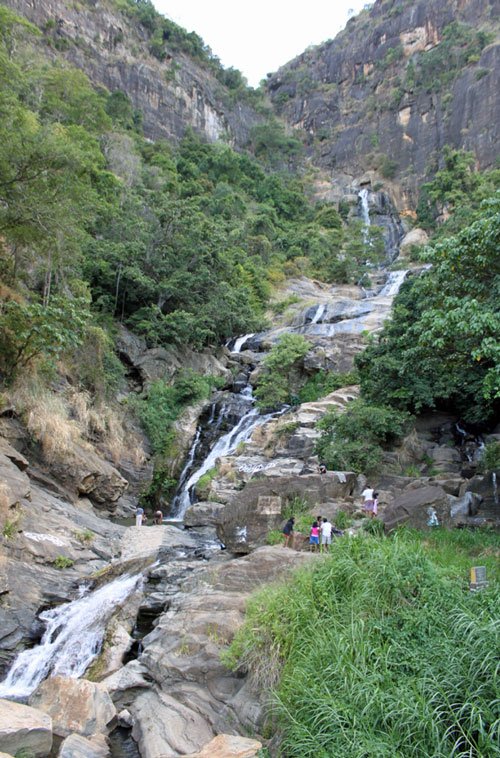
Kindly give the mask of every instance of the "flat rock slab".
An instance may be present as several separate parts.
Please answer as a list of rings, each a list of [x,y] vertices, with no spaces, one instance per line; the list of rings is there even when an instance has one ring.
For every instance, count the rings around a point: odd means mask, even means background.
[[[188,758],[255,758],[262,747],[262,743],[256,740],[232,735],[222,734],[216,737],[199,752],[185,757]]]
[[[2,750],[7,751],[12,756],[23,748],[32,755],[36,757],[44,758],[50,753],[52,746],[52,720],[49,715],[35,708],[6,700],[0,699],[0,746]]]
[[[197,545],[196,541],[186,532],[173,526],[161,526],[144,526],[138,527],[132,526],[126,529],[120,544],[121,556],[122,561],[150,555],[154,557],[160,550],[180,548],[195,548]]]
[[[77,734],[72,734],[63,741],[58,754],[58,758],[108,758],[109,754],[109,750],[104,737],[100,735],[89,739]]]
[[[85,680],[77,680],[62,676],[54,676],[42,682],[29,699],[29,703],[48,714],[52,719],[54,734],[60,737],[67,737],[74,733],[87,737],[96,734],[105,732],[107,725],[116,714],[116,709],[104,685],[95,683]]]

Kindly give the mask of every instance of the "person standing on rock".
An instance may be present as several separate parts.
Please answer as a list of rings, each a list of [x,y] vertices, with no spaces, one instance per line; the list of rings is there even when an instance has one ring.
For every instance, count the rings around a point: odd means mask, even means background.
[[[371,510],[370,515],[371,518],[376,518],[378,514],[378,492],[374,492],[373,494],[373,498]]]
[[[362,500],[363,498],[364,510],[366,515],[370,514],[372,510],[373,501],[374,497],[374,492],[373,488],[366,487],[361,494]]]
[[[313,552],[317,552],[319,543],[319,528],[318,521],[314,521],[311,528],[310,541],[310,550]]]
[[[322,520],[321,527],[321,554],[324,548],[326,552],[330,552],[331,538],[333,527],[330,521],[326,518]]]
[[[144,511],[142,507],[138,506],[137,505],[135,513],[136,523],[136,527],[138,527],[142,526],[143,520]]]
[[[288,547],[290,537],[291,535],[293,539],[294,522],[295,520],[292,516],[287,522],[283,530],[284,540],[284,547]]]
[[[153,525],[161,525],[163,517],[162,510],[158,510],[154,512],[153,517]]]

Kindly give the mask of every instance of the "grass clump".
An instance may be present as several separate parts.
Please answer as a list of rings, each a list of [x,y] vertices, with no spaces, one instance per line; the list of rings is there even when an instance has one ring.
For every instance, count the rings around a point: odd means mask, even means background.
[[[315,565],[299,569],[288,582],[264,588],[249,602],[246,621],[223,657],[227,666],[249,668],[253,686],[272,689],[277,731],[282,735],[281,752],[289,758],[316,758],[376,756],[382,758],[434,758],[499,756],[500,722],[498,708],[500,689],[498,670],[500,599],[498,591],[500,538],[496,535],[437,530],[430,537],[402,529],[388,540],[366,536],[334,542],[331,554]],[[480,593],[468,592],[469,567],[479,562],[486,565],[491,585]]]

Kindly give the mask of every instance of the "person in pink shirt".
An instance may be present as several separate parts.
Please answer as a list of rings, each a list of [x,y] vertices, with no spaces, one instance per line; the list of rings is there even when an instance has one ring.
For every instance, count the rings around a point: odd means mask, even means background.
[[[310,541],[310,550],[313,552],[317,552],[319,544],[319,526],[317,521],[314,521],[311,528]]]

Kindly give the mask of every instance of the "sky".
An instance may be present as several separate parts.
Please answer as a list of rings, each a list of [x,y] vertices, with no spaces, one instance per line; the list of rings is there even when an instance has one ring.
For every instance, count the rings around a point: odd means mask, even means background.
[[[210,0],[153,0],[156,10],[190,31],[195,31],[221,60],[224,66],[237,68],[245,75],[250,86],[257,87],[261,79],[304,51],[309,45],[316,45],[336,35],[345,25],[349,17],[363,8],[368,0],[244,0]]]

